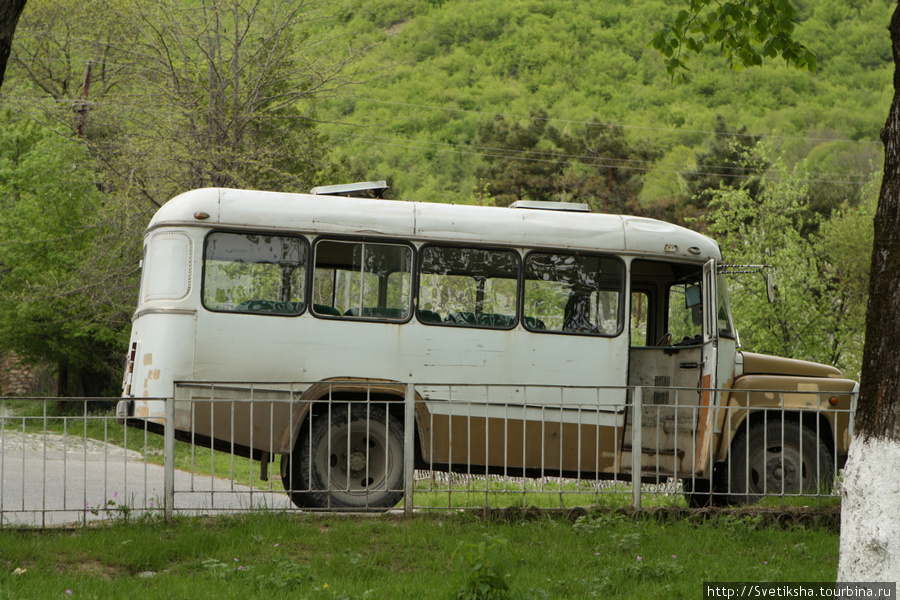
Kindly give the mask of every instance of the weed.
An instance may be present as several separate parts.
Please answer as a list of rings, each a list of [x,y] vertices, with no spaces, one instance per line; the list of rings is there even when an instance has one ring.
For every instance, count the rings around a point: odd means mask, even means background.
[[[614,514],[601,514],[593,516],[582,516],[577,519],[573,526],[576,533],[587,534],[592,534],[600,531],[607,530],[614,526],[621,524],[628,520],[622,515]]]
[[[636,561],[632,564],[621,567],[621,574],[627,578],[641,580],[650,580],[655,581],[664,580],[683,573],[685,569],[681,565],[671,562],[652,562],[644,560],[639,556]]]
[[[510,564],[504,555],[508,543],[505,538],[489,536],[477,543],[461,543],[454,554],[454,565],[463,582],[453,597],[459,600],[496,600],[510,598],[509,591]]]
[[[717,519],[717,525],[720,530],[729,534],[736,535],[758,530],[762,527],[762,517],[759,515],[745,515],[723,514]]]
[[[623,552],[630,553],[635,551],[640,547],[641,535],[640,533],[625,533],[627,534],[615,535],[612,538],[614,546],[619,550]]]
[[[360,554],[348,549],[343,551],[343,557],[346,563],[350,565],[354,566],[358,565],[363,562],[364,557]]]
[[[85,508],[94,516],[99,516],[101,512],[105,513],[110,518],[117,518],[127,522],[131,516],[133,511],[131,505],[118,500],[118,492],[114,492],[113,498],[109,499],[103,507],[97,507],[91,508],[86,504]]]
[[[227,562],[223,562],[213,558],[209,558],[202,561],[203,566],[218,579],[224,579],[248,569],[245,566],[240,564],[236,557],[231,563]]]
[[[275,557],[272,562],[274,569],[274,573],[263,575],[258,575],[256,578],[257,583],[262,587],[267,587],[279,589],[292,588],[297,588],[313,582],[314,578],[311,572],[311,568],[307,564],[303,564],[287,556],[280,555]]]

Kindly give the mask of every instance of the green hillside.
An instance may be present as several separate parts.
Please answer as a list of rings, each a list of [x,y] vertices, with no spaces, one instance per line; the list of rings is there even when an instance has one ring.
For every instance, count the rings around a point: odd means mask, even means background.
[[[812,75],[776,63],[744,71],[731,71],[713,49],[691,60],[692,82],[678,85],[669,80],[658,52],[647,45],[656,29],[672,19],[681,4],[656,0],[581,2],[574,0],[401,0],[373,3],[359,1],[344,21],[354,37],[336,44],[377,44],[361,67],[373,70],[369,80],[346,96],[326,101],[319,111],[338,153],[346,162],[354,179],[391,179],[394,197],[433,201],[472,202],[476,169],[493,150],[479,142],[478,125],[501,113],[508,121],[525,123],[530,114],[542,109],[555,129],[576,134],[590,121],[622,126],[630,142],[644,141],[662,157],[633,167],[646,176],[640,205],[649,206],[683,190],[683,175],[693,170],[695,156],[709,146],[718,116],[723,117],[728,130],[763,135],[793,161],[808,157],[816,180],[827,186],[840,186],[851,198],[880,164],[878,134],[889,107],[891,62],[887,29],[892,3],[885,0],[801,0],[797,37],[818,55],[818,71]]]

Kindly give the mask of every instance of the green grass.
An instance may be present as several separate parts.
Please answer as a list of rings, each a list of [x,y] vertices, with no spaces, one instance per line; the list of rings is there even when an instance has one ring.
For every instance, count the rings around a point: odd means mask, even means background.
[[[762,529],[754,517],[731,517],[700,525],[631,520],[606,514],[584,517],[577,522],[545,516],[529,521],[488,521],[460,513],[420,516],[408,520],[386,515],[373,517],[269,514],[209,519],[178,519],[168,524],[151,519],[92,528],[36,531],[0,530],[0,598],[139,598],[143,599],[314,598],[425,599],[474,598],[700,598],[702,582],[751,581],[835,581],[839,535],[824,531]]]

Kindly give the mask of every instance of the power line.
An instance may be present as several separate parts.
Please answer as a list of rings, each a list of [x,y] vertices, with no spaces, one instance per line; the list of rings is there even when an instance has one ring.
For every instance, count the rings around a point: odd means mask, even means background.
[[[469,144],[460,144],[372,135],[362,135],[345,131],[329,131],[323,127],[323,132],[328,133],[338,139],[351,140],[373,146],[386,146],[411,149],[425,148],[437,152],[486,158],[501,158],[518,161],[551,163],[574,162],[597,168],[613,168],[632,171],[647,172],[652,171],[685,175],[727,176],[742,179],[748,179],[759,175],[746,167],[731,165],[705,165],[705,170],[698,170],[689,163],[680,163],[635,159],[569,154],[528,150],[519,150]],[[862,186],[868,182],[869,174],[853,175],[829,172],[811,172],[804,182]],[[144,102],[127,103],[104,100],[87,102],[92,107],[139,108],[146,107]],[[74,105],[80,104],[77,99],[41,97],[40,99],[54,103]],[[36,100],[36,97],[2,95],[8,99],[23,102]],[[567,121],[547,118],[548,121],[588,124],[592,122]],[[145,99],[149,96],[129,95],[123,97]]]
[[[619,127],[625,129],[643,130],[669,133],[713,135],[727,137],[744,137],[753,138],[760,137],[773,140],[803,140],[822,142],[837,141],[858,144],[881,144],[881,142],[873,140],[850,140],[843,138],[810,137],[800,136],[780,136],[768,134],[761,134],[730,132],[719,132],[715,131],[629,125],[620,123],[571,120],[550,117],[540,118],[529,115],[524,115],[491,111],[483,111],[468,109],[444,107],[377,99],[358,96],[346,96],[354,99],[373,103],[400,106],[408,108],[417,108],[455,113],[462,113],[539,121],[544,121],[563,124],[593,126]]]
[[[620,159],[604,157],[585,156],[484,147],[376,136],[368,136],[341,132],[337,134],[347,139],[352,139],[368,145],[388,146],[411,149],[422,149],[423,146],[436,152],[497,158],[528,162],[554,163],[576,161],[587,166],[645,172],[653,171],[686,175],[728,176],[739,179],[749,179],[761,175],[751,172],[750,168],[730,165],[705,165],[706,170],[691,169],[688,163],[669,163],[658,161],[647,161],[636,159]],[[823,183],[862,186],[869,182],[868,174],[855,176],[828,172],[814,172],[808,174],[818,177],[809,177],[799,180],[808,183]],[[824,177],[848,177],[849,179],[833,179]]]

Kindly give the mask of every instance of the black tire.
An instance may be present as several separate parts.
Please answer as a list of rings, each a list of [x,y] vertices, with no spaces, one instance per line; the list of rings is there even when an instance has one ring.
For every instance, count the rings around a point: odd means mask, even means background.
[[[361,404],[333,406],[329,411],[314,417],[306,435],[300,437],[291,455],[282,458],[282,479],[293,503],[301,508],[366,509],[387,509],[396,505],[403,497],[403,431],[400,422],[383,408]]]
[[[814,431],[794,421],[771,421],[752,425],[748,431],[743,427],[732,443],[729,467],[729,501],[733,504],[754,504],[767,495],[814,493],[831,489],[834,474],[834,461],[827,447],[816,435]]]
[[[725,490],[725,482],[720,471],[719,465],[716,465],[713,472],[713,489],[710,488],[711,481],[707,479],[692,478],[688,477],[682,480],[682,489],[686,500],[690,508],[698,508],[721,507],[727,506],[728,502],[727,496],[723,493]]]

